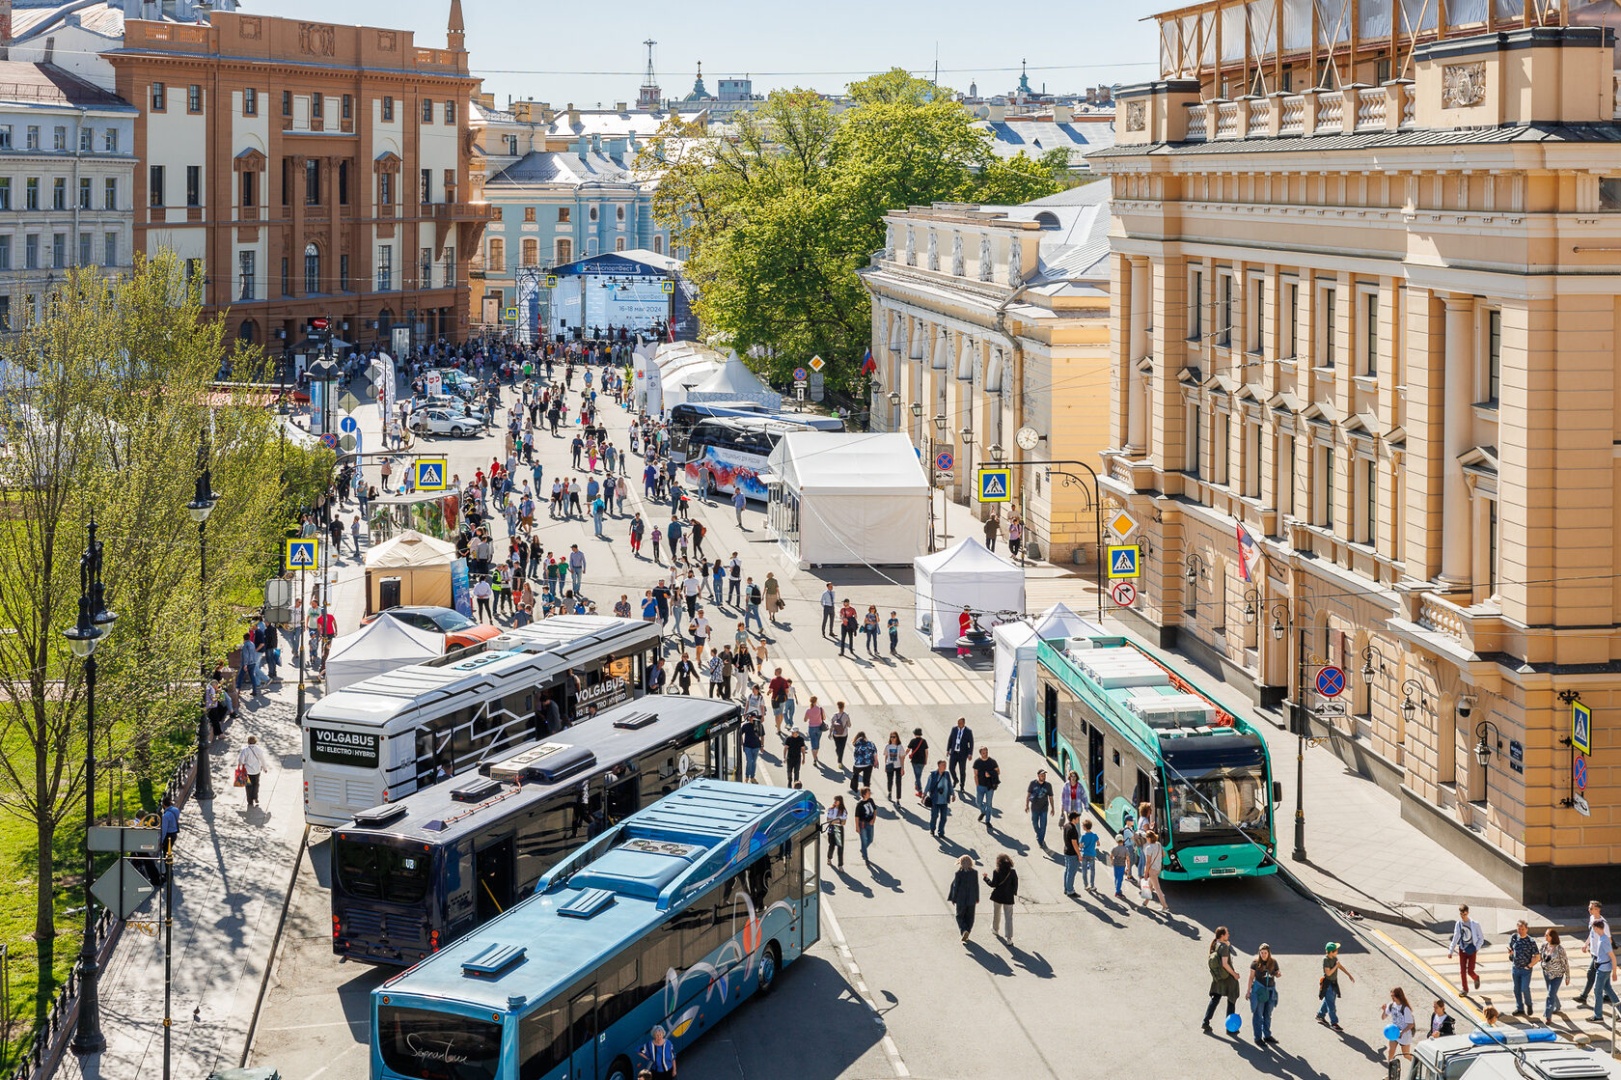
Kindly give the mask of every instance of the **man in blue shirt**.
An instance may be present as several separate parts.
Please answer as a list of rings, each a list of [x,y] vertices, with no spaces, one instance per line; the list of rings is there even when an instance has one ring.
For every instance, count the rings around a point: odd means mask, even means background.
[[[743,527],[742,513],[747,500],[741,486],[735,491],[732,501],[738,525],[744,531],[750,531]]]

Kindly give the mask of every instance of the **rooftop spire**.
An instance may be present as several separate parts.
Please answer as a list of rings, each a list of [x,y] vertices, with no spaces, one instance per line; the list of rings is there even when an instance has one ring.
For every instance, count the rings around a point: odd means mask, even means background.
[[[661,89],[658,84],[654,68],[654,55],[653,50],[657,42],[651,38],[642,42],[647,48],[647,66],[643,83],[639,90],[638,99],[638,108],[653,110],[658,109],[661,101]]]
[[[461,0],[451,0],[447,28],[447,47],[450,51],[465,52],[465,27],[461,4]]]

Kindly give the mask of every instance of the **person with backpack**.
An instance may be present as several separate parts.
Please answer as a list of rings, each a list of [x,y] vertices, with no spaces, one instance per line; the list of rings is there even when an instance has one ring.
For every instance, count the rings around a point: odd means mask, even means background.
[[[1470,979],[1477,990],[1481,980],[1475,970],[1478,951],[1485,943],[1484,933],[1479,923],[1470,918],[1468,905],[1461,905],[1449,944],[1448,959],[1457,954],[1459,962],[1461,992],[1465,997],[1470,994]]]
[[[878,749],[876,744],[869,740],[864,732],[857,732],[852,749],[851,791],[855,792],[870,785],[872,772],[876,761]],[[844,703],[840,703],[841,714]],[[835,714],[835,720],[839,714]]]
[[[745,765],[744,780],[749,783],[756,783],[758,758],[763,745],[763,727],[760,717],[752,711],[746,715],[741,734]]]
[[[745,616],[743,624],[746,628],[749,622],[753,621],[761,637],[765,635],[759,607],[763,601],[763,595],[759,586],[755,584],[753,578],[748,577],[745,591],[746,601]]]
[[[1236,1001],[1239,991],[1239,977],[1231,962],[1233,953],[1228,927],[1218,926],[1208,950],[1207,963],[1211,978],[1208,1006],[1202,1023],[1202,1030],[1207,1034],[1212,1032],[1211,1023],[1218,1004],[1222,998],[1226,998],[1226,1016],[1233,1016],[1236,1012]]]
[[[928,761],[929,746],[921,728],[915,728],[913,736],[906,748],[906,756],[911,766],[914,777],[915,795],[921,800],[923,796],[923,784],[922,775]]]

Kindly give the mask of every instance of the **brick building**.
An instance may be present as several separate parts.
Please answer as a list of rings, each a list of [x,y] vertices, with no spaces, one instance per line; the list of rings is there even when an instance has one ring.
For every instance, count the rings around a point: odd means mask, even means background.
[[[451,0],[447,48],[417,47],[410,31],[319,23],[215,10],[202,25],[126,20],[123,48],[109,53],[119,95],[140,109],[135,132],[135,247],[148,254],[170,247],[204,283],[204,300],[211,312],[228,308],[232,334],[271,348],[294,346],[310,316],[330,316],[341,339],[367,345],[401,324],[428,338],[461,338],[468,328],[467,258],[477,251],[488,208],[468,201],[469,102],[479,83],[469,72],[459,0]]]

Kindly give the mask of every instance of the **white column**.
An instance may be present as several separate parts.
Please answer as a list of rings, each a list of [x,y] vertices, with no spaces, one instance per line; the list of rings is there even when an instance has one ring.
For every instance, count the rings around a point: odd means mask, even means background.
[[[1445,340],[1443,446],[1443,518],[1441,582],[1450,586],[1466,585],[1472,577],[1473,521],[1469,492],[1464,471],[1457,459],[1473,446],[1473,405],[1475,394],[1475,299],[1468,296],[1448,296],[1443,299],[1446,307]]]
[[[1149,352],[1149,307],[1151,300],[1149,285],[1149,264],[1147,258],[1135,257],[1130,259],[1129,318],[1128,354],[1124,374],[1127,403],[1127,450],[1134,454],[1142,454],[1146,447],[1147,411],[1146,390],[1137,362]]]

